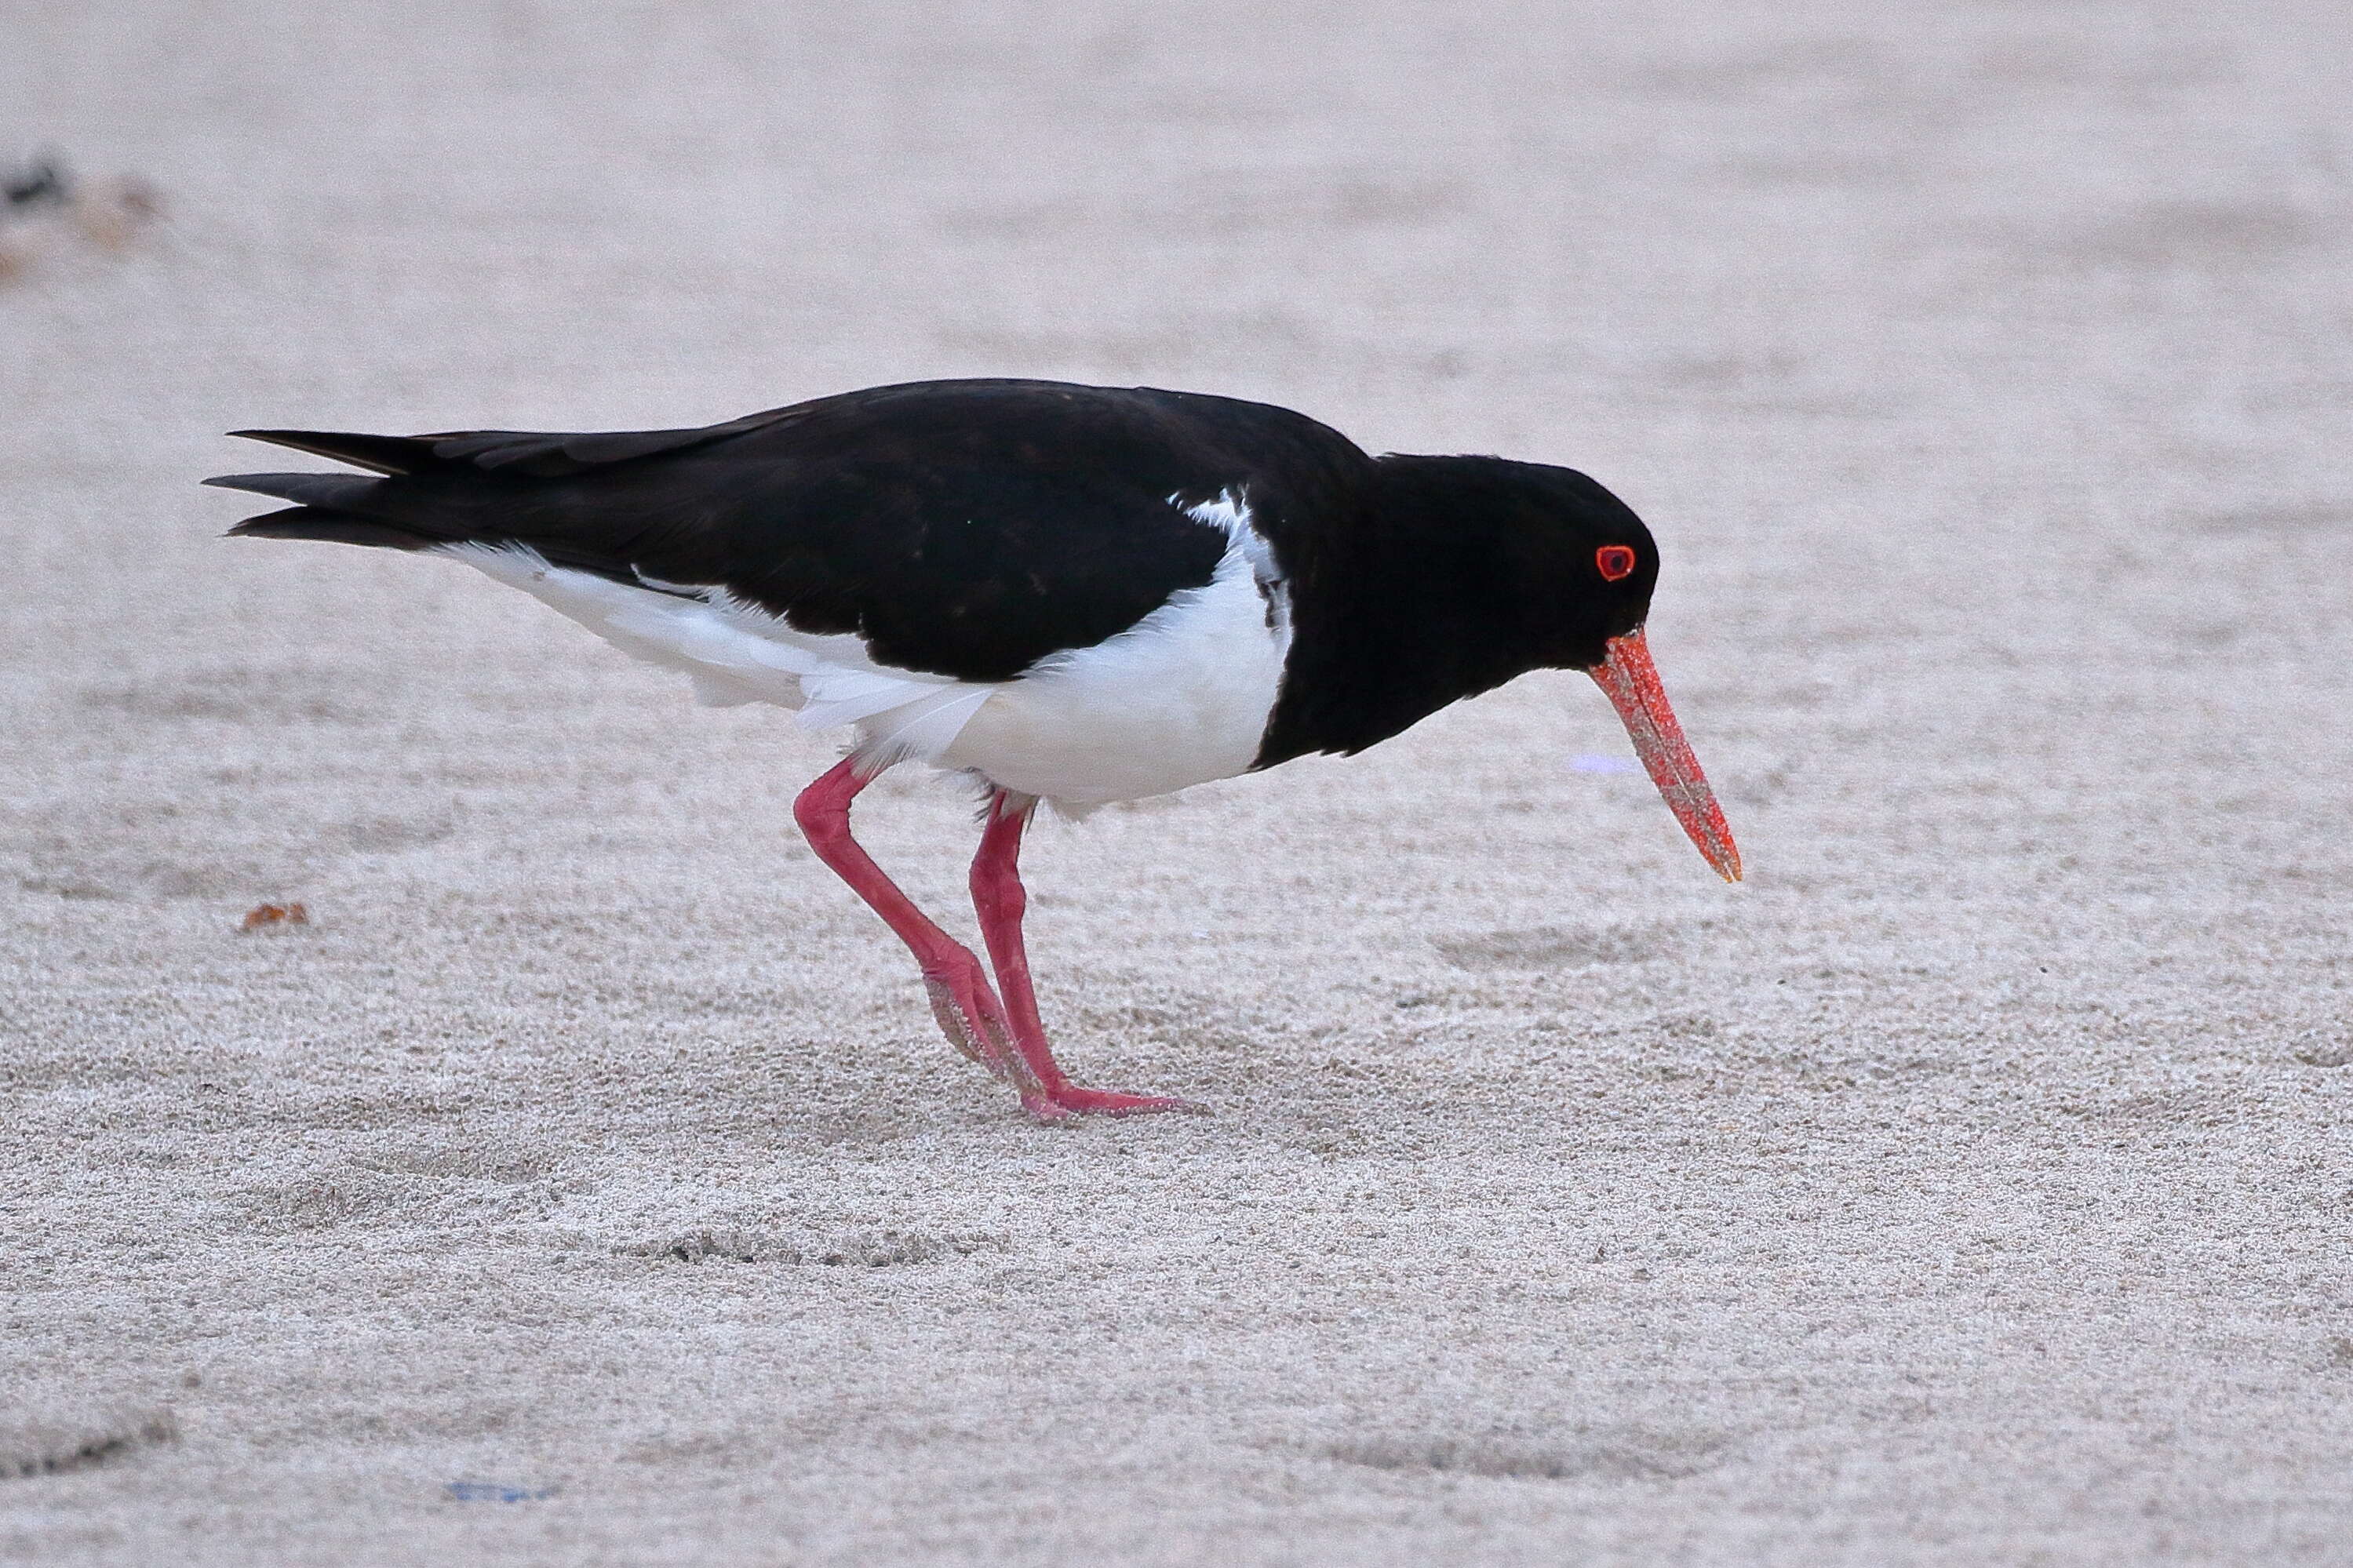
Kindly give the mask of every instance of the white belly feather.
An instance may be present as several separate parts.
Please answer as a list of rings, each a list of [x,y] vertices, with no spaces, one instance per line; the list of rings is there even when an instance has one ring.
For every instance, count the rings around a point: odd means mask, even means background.
[[[1254,758],[1279,689],[1291,637],[1287,597],[1243,504],[1231,496],[1182,510],[1227,535],[1229,546],[1208,585],[1180,591],[1134,626],[1095,646],[1053,654],[1008,682],[974,683],[878,664],[855,634],[807,634],[721,590],[633,585],[554,564],[526,547],[465,543],[443,551],[539,599],[632,655],[691,676],[699,700],[716,706],[765,700],[797,710],[797,724],[810,731],[856,723],[860,752],[877,762],[912,760],[979,774],[1000,787],[1074,809],[1157,795],[1245,772]]]

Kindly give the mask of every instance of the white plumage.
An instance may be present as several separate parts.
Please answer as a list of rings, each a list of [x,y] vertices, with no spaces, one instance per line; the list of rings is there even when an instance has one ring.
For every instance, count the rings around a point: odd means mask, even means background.
[[[1072,816],[1112,801],[1146,797],[1248,771],[1279,691],[1292,634],[1286,592],[1242,500],[1230,493],[1179,511],[1225,534],[1229,544],[1208,584],[1179,591],[1134,626],[1094,646],[1054,653],[1008,682],[976,683],[878,664],[858,635],[807,633],[719,588],[648,581],[643,587],[553,564],[527,546],[455,543],[441,551],[527,593],[631,655],[691,676],[699,700],[722,707],[762,700],[797,710],[797,724],[811,731],[855,723],[859,752],[878,764],[907,759],[979,774],[1001,789],[1043,799]]]

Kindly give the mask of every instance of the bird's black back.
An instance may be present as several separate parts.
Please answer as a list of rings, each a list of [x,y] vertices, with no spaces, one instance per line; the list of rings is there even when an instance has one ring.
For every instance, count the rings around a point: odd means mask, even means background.
[[[585,434],[483,431],[404,437],[277,431],[243,434],[375,468],[382,475],[244,475],[214,481],[302,503],[240,524],[233,532],[417,548],[463,541],[527,544],[554,563],[625,581],[721,587],[810,633],[858,633],[880,663],[976,681],[1007,680],[1058,650],[1089,647],[1130,627],[1180,590],[1208,583],[1228,541],[1178,510],[1233,492],[1264,520],[1298,509],[1343,507],[1371,460],[1339,434],[1286,409],[1199,395],[1006,380],[906,384],[829,397],[695,430]]]

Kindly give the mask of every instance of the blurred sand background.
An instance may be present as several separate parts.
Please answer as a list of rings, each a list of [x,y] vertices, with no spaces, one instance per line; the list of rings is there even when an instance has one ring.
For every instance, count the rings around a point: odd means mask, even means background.
[[[1098,5],[0,4],[0,152],[153,180],[169,216],[118,251],[58,238],[0,286],[0,1559],[72,1563],[1951,1563],[2353,1561],[2352,837],[2353,12],[2340,4]],[[1501,452],[1587,468],[1646,513],[1668,557],[1651,642],[1753,869],[1720,886],[1641,779],[1574,762],[1628,751],[1589,682],[1534,677],[1354,761],[1314,760],[1034,836],[1032,939],[1050,1023],[1082,1080],[1208,1100],[1218,1116],[1039,1130],[936,1036],[905,954],[796,839],[787,802],[836,753],[771,709],[713,711],[546,611],[457,567],[371,552],[219,541],[248,503],[194,481],[280,461],[223,429],[675,426],[876,382],[975,373],[1162,384],[1284,402],[1382,449]],[[959,931],[970,805],[910,771],[860,805],[867,841]],[[292,899],[311,925],[241,934],[248,908]]]

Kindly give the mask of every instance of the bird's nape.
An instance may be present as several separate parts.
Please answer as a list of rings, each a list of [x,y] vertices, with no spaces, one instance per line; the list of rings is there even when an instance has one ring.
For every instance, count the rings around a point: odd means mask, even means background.
[[[1648,774],[1699,851],[1727,882],[1742,879],[1742,863],[1726,820],[1670,705],[1649,650],[1644,631],[1639,628],[1608,641],[1606,660],[1588,671],[1612,702]]]

